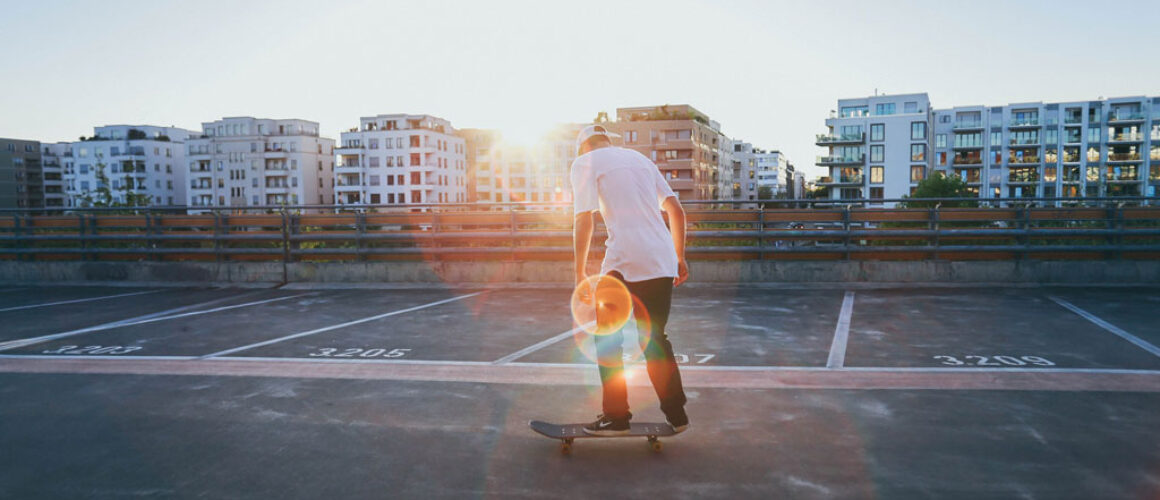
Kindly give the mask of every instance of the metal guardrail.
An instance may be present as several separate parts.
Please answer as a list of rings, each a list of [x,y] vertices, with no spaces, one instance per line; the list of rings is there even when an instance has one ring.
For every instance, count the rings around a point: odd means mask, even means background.
[[[54,211],[0,210],[0,260],[192,260],[293,262],[297,261],[434,260],[571,260],[572,207],[561,204],[479,204],[388,206],[314,205],[234,208],[182,207],[71,209]],[[834,260],[867,259],[898,260],[942,259],[946,260],[1075,259],[1160,259],[1160,202],[1157,198],[1109,198],[820,200],[782,200],[757,202],[686,201],[690,260],[762,260],[785,259]],[[599,225],[593,252],[602,254],[605,234]]]

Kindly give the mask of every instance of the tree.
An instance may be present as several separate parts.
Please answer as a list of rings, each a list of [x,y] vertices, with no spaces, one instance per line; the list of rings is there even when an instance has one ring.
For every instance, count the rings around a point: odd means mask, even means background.
[[[111,184],[110,179],[106,171],[107,165],[103,160],[103,156],[98,155],[95,165],[96,186],[94,190],[83,193],[80,198],[82,206],[95,207],[136,207],[149,205],[150,199],[149,195],[143,193],[135,192],[134,189],[144,189],[143,185],[137,184],[135,179],[130,175],[135,171],[144,172],[145,164],[138,164],[134,167],[131,162],[126,164],[123,173],[120,184],[115,190],[122,194],[125,201],[120,201],[114,194],[114,189]]]
[[[918,183],[913,196],[908,196],[904,198],[976,198],[975,194],[971,192],[966,183],[956,176],[947,176],[937,171]],[[932,207],[941,202],[935,201],[909,201],[901,204],[907,208],[919,208]],[[976,201],[962,201],[942,202],[942,207],[974,207],[978,206]]]
[[[768,200],[773,199],[773,192],[771,186],[764,185],[759,187],[757,196],[759,200]]]

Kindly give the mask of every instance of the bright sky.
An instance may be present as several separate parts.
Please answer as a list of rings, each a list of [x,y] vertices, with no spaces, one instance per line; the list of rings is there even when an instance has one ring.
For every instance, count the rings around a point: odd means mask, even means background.
[[[821,175],[812,160],[821,151],[812,143],[838,98],[871,95],[876,88],[889,93],[928,92],[935,107],[1160,94],[1160,65],[1154,62],[1160,6],[1155,0],[1108,2],[1074,1],[690,1],[405,1],[44,1],[7,2],[0,35],[4,72],[0,82],[0,136],[55,141],[91,134],[94,125],[129,123],[200,128],[200,123],[228,116],[310,119],[321,123],[323,134],[337,139],[340,131],[358,125],[358,117],[386,113],[429,113],[449,119],[457,127],[497,128],[520,138],[554,123],[591,120],[599,112],[626,106],[689,103],[721,123],[726,135],[786,153],[810,174]]]

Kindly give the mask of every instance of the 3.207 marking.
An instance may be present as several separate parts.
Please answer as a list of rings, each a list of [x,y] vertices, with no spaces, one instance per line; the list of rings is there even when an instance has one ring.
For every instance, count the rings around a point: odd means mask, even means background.
[[[1055,363],[1045,358],[1037,356],[1019,356],[1019,357],[1003,355],[988,356],[974,355],[969,355],[963,356],[961,361],[958,357],[943,355],[937,355],[932,357],[941,361],[942,365],[955,366],[986,366],[999,367],[1026,366],[1030,365],[1035,366],[1055,366]]]
[[[312,352],[307,355],[315,357],[354,358],[354,357],[369,358],[381,357],[390,358],[400,358],[405,356],[413,349],[405,348],[389,349],[377,348],[366,349],[354,348],[348,348],[344,349],[336,348],[319,348],[316,352]]]
[[[85,355],[119,355],[141,350],[141,346],[89,346],[81,347],[74,345],[68,345],[55,349],[42,351],[43,354]]]
[[[716,356],[715,354],[694,354],[691,356],[695,357],[695,364],[705,364]],[[693,360],[690,355],[679,353],[674,353],[675,361],[679,364],[688,364]],[[623,361],[628,362],[634,361],[638,357],[626,352],[622,357]]]

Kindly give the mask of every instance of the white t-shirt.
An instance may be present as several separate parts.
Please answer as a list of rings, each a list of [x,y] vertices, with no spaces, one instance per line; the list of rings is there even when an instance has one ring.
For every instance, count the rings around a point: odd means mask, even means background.
[[[660,206],[666,198],[676,196],[660,173],[657,166],[645,156],[633,150],[619,147],[606,147],[594,150],[578,157],[572,162],[571,173],[575,214],[599,210],[609,234],[601,274],[619,270],[626,281],[635,282],[678,275],[678,262],[671,235],[662,218]]]

